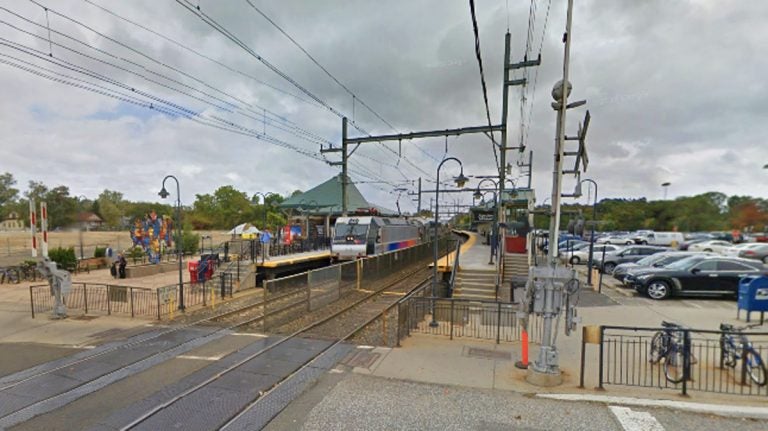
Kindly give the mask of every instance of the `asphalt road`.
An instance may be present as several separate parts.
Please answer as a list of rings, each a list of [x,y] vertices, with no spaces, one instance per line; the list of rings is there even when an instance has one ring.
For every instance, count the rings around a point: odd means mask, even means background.
[[[657,408],[625,407],[597,403],[560,401],[538,398],[529,394],[410,382],[360,375],[337,367],[336,371],[326,375],[310,390],[297,399],[265,428],[269,431],[312,430],[480,430],[485,431],[518,430],[522,431],[555,430],[653,431],[672,430],[720,431],[725,430],[756,431],[765,429],[765,422],[758,420],[729,418]]]

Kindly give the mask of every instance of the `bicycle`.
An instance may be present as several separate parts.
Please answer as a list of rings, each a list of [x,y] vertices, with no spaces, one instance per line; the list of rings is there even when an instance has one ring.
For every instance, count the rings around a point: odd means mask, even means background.
[[[720,336],[721,362],[722,366],[726,366],[735,369],[738,360],[742,360],[750,379],[759,386],[763,386],[767,384],[768,375],[764,361],[743,332],[747,329],[761,325],[755,324],[737,328],[730,324],[720,323],[720,329],[722,332]],[[736,339],[738,336],[738,344]]]
[[[18,269],[13,268],[2,268],[0,271],[0,283],[18,284],[20,282]]]
[[[651,341],[651,349],[649,353],[649,362],[654,363],[660,363],[664,358],[664,371],[665,377],[669,382],[677,384],[683,381],[685,374],[685,351],[683,342],[685,333],[682,326],[675,323],[663,321],[661,325],[663,329],[655,333]],[[696,362],[695,357],[688,352],[690,359],[688,365],[692,364]]]

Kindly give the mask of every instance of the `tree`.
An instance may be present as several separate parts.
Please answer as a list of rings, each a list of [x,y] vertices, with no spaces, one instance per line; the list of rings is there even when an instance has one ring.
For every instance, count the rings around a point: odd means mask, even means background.
[[[16,181],[11,173],[6,172],[0,176],[0,212],[6,212],[8,208],[6,208],[17,201],[19,190],[13,187],[16,183]]]
[[[98,197],[95,203],[97,207],[97,212],[107,226],[108,227],[114,229],[122,226],[122,217],[124,209],[124,201],[122,193],[105,189]]]

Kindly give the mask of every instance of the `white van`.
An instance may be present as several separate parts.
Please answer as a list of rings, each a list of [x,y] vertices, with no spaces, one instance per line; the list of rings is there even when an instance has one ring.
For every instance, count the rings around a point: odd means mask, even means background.
[[[679,246],[684,240],[683,234],[680,232],[650,232],[635,238],[635,241],[640,244],[646,245],[665,246]]]

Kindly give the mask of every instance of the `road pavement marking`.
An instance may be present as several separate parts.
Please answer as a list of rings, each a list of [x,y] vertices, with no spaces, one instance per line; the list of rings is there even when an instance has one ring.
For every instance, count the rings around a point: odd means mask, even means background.
[[[648,412],[636,412],[627,407],[609,406],[609,408],[625,431],[664,431],[664,427]]]
[[[180,359],[204,360],[205,361],[216,361],[220,360],[223,356],[207,356],[185,355],[180,355],[176,358]]]
[[[240,336],[247,336],[261,338],[267,338],[268,336],[269,335],[254,333],[248,333],[236,332],[229,335]]]
[[[768,419],[768,407],[747,406],[739,405],[709,404],[670,400],[652,399],[585,394],[536,394],[537,397],[567,401],[576,401],[597,402],[645,407],[659,407],[691,412],[696,413],[710,414],[728,417],[748,418],[759,419]]]

